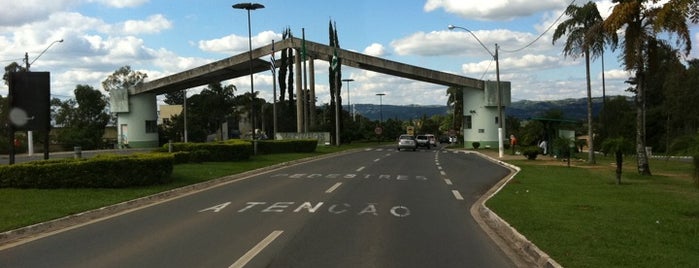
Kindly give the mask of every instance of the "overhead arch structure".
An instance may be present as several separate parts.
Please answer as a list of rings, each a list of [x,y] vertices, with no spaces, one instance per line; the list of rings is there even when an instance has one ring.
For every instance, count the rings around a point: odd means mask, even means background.
[[[152,93],[161,94],[195,87],[218,81],[223,81],[248,75],[250,74],[249,53],[252,53],[253,60],[252,64],[254,73],[269,71],[270,61],[259,59],[287,48],[301,49],[304,41],[297,38],[290,38],[271,44],[240,54],[185,71],[144,83],[132,89],[131,94]],[[305,45],[307,55],[314,59],[325,60],[333,56],[334,51],[337,51],[337,56],[342,59],[342,64],[352,67],[415,80],[448,86],[466,87],[484,90],[484,81],[398,62],[384,59],[317,43],[306,40]]]
[[[452,87],[460,87],[464,89],[464,117],[468,116],[469,129],[462,129],[465,145],[469,148],[468,142],[477,141],[486,147],[490,143],[497,144],[496,125],[490,123],[493,116],[497,117],[497,104],[493,103],[494,87],[493,83],[481,80],[393,61],[296,38],[291,38],[273,43],[236,55],[188,70],[160,78],[136,86],[128,90],[128,98],[130,103],[138,103],[133,98],[139,98],[154,101],[156,95],[178,91],[236,78],[250,75],[250,69],[254,73],[269,71],[270,67],[270,61],[260,59],[276,52],[290,48],[294,49],[298,52],[304,47],[310,66],[309,70],[310,76],[309,91],[314,95],[314,88],[313,59],[328,61],[334,54],[341,59],[341,64],[356,68],[409,79]],[[128,135],[120,132],[122,128],[131,132],[130,125],[143,124],[136,122],[129,122],[129,113],[143,113],[135,110],[143,110],[133,106],[132,111],[126,111],[126,116],[119,115],[120,137]],[[295,53],[295,60],[296,90],[301,89],[300,53]],[[501,82],[503,106],[509,106],[510,100],[509,82]],[[301,127],[303,121],[297,118],[298,132],[305,132]],[[297,108],[303,109],[301,105],[299,100]],[[142,116],[135,116],[139,120],[143,120]],[[146,110],[153,110],[156,104]],[[280,66],[280,62],[276,62],[274,66]],[[466,107],[467,103],[475,107]],[[140,133],[128,133],[136,136]]]

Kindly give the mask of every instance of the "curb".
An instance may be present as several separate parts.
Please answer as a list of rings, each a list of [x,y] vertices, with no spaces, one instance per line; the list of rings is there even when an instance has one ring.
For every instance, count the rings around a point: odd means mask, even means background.
[[[51,234],[79,227],[90,223],[107,219],[161,203],[181,197],[193,194],[230,183],[247,179],[253,176],[270,172],[279,169],[303,163],[310,162],[354,152],[363,149],[351,149],[343,151],[305,158],[277,164],[236,174],[213,179],[195,184],[185,186],[143,197],[95,209],[66,216],[56,219],[23,227],[0,233],[0,249],[8,248],[18,244],[41,238]]]
[[[510,170],[510,174],[498,182],[476,201],[470,209],[471,214],[481,227],[518,267],[532,267],[561,268],[562,266],[534,244],[521,234],[507,222],[487,207],[485,203],[496,194],[511,180],[522,170],[518,167],[491,157],[482,153],[474,151],[468,151],[465,153],[474,154],[504,167]]]

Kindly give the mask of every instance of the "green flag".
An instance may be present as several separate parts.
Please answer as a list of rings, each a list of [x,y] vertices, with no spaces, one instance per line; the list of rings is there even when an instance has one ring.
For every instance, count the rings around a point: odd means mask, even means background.
[[[336,71],[338,66],[339,60],[338,56],[337,55],[337,50],[335,49],[333,53],[333,56],[331,62],[331,67],[333,71]]]

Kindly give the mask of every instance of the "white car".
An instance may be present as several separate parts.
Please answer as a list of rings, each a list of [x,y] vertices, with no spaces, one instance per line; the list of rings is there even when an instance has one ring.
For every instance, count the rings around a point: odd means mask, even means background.
[[[402,149],[409,149],[413,151],[415,151],[417,147],[417,143],[414,136],[405,134],[406,135],[401,135],[398,140],[397,150],[399,151]]]

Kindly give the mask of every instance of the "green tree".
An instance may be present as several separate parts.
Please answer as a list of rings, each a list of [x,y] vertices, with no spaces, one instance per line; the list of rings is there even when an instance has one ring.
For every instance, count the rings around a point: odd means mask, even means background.
[[[654,0],[612,0],[617,4],[610,15],[604,22],[604,27],[607,32],[612,33],[623,30],[625,38],[622,43],[622,52],[621,59],[626,69],[634,72],[635,87],[633,91],[635,95],[636,115],[636,140],[635,145],[637,157],[637,168],[639,173],[643,175],[651,175],[646,146],[644,127],[644,119],[649,55],[652,47],[665,41],[658,38],[660,33],[664,33],[677,36],[676,44],[684,48],[683,53],[687,56],[691,49],[691,37],[688,26],[687,21],[694,23],[699,22],[699,2],[690,0],[670,0],[662,6],[650,5],[658,2]]]
[[[591,28],[602,23],[602,18],[594,2],[589,2],[581,7],[573,5],[568,6],[565,12],[570,18],[559,24],[554,33],[553,38],[553,43],[567,33],[566,42],[563,51],[565,56],[571,56],[575,58],[582,56],[585,58],[587,94],[587,114],[588,136],[593,137],[593,126],[592,109],[591,86],[590,63],[591,58],[599,57],[604,51],[605,35],[600,32],[589,31]],[[588,155],[588,163],[595,164],[594,144],[594,140],[591,138],[588,141],[589,154]]]
[[[334,48],[333,55],[328,57],[328,62],[330,62],[329,71],[330,106],[333,111],[342,111],[342,101],[341,92],[342,82],[341,84],[342,77],[342,73],[341,69],[342,61],[337,54],[337,49],[340,48],[336,25],[331,20],[329,23],[329,46]],[[331,139],[333,143],[336,143],[335,138],[335,126],[331,130]],[[343,129],[342,120],[340,120],[339,124],[340,132]],[[341,118],[341,114],[336,116]],[[337,109],[334,107],[337,106]]]
[[[99,91],[88,85],[77,85],[74,91],[75,99],[69,99],[65,101],[55,99],[51,102],[58,106],[57,113],[55,119],[57,125],[62,127],[58,134],[57,139],[68,149],[74,146],[80,146],[86,149],[95,149],[99,148],[103,145],[102,138],[106,126],[110,119],[109,115],[106,111],[107,101],[105,96]]]
[[[235,93],[236,89],[235,85],[229,84],[231,85],[222,86],[220,82],[216,83],[210,83],[200,94],[202,98],[204,107],[207,107],[209,120],[212,124],[208,129],[215,131],[221,128],[227,117],[233,116],[233,112],[235,111]],[[221,131],[220,141],[224,139],[223,135],[223,131]],[[261,107],[261,105],[255,105],[255,107]],[[256,111],[255,115],[260,115]],[[259,122],[257,118],[256,118],[255,122]]]
[[[147,74],[137,71],[132,70],[130,66],[126,65],[118,69],[112,74],[107,77],[102,83],[103,89],[108,92],[112,90],[124,89],[128,89],[132,87],[143,83],[146,77],[147,79]]]
[[[609,118],[610,123],[605,124],[606,126],[605,136],[600,136],[599,139],[600,143],[604,143],[605,140],[609,138],[624,138],[628,140],[631,140],[635,133],[635,112],[631,102],[626,97],[618,96],[617,97],[610,99],[600,112],[600,116],[603,118]]]

